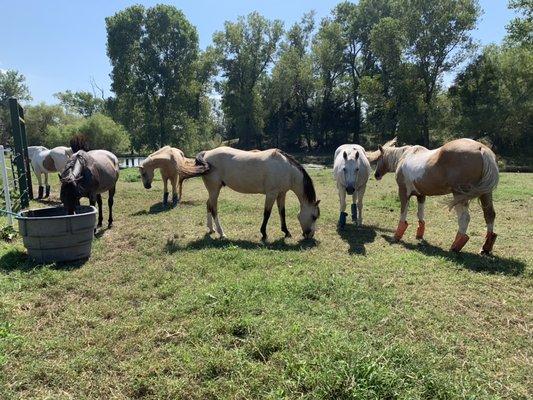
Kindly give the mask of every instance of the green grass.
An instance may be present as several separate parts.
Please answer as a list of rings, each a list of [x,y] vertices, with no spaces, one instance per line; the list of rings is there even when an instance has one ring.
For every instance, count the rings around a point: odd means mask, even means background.
[[[224,188],[220,200],[220,219],[229,238],[223,241],[204,236],[206,192],[200,179],[185,181],[183,203],[173,210],[161,207],[162,183],[158,180],[151,191],[143,189],[135,169],[122,171],[115,201],[115,226],[95,238],[92,257],[87,263],[36,265],[27,260],[20,238],[0,245],[0,398],[83,399],[111,398],[182,399],[417,399],[494,398],[525,399],[533,397],[532,338],[533,307],[531,229],[533,225],[533,181],[530,175],[503,174],[496,195],[496,241],[494,257],[477,256],[486,231],[479,205],[472,203],[471,239],[460,256],[447,252],[457,229],[455,214],[447,211],[444,198],[427,199],[426,243],[414,240],[416,221],[414,201],[409,216],[410,226],[402,243],[388,244],[399,215],[394,177],[368,182],[363,229],[348,225],[343,232],[337,232],[338,200],[330,169],[310,171],[322,200],[316,241],[301,242],[295,195],[289,195],[287,207],[288,223],[294,239],[283,240],[276,211],[271,218],[267,245],[260,242],[263,196],[241,195]],[[53,182],[53,196],[57,196],[57,182]]]

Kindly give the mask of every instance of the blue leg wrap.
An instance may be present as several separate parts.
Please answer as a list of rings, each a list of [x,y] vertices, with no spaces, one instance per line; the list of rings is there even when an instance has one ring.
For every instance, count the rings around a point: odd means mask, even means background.
[[[338,225],[341,228],[343,228],[346,224],[347,215],[349,215],[345,212],[341,212],[340,215]]]
[[[357,220],[357,205],[355,204],[351,204],[351,217],[353,222],[356,222]]]

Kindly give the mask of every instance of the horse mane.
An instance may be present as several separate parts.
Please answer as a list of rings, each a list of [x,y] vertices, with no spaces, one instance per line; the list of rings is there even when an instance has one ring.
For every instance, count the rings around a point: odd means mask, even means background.
[[[62,183],[71,183],[76,181],[80,178],[73,175],[72,171],[75,166],[78,162],[81,164],[82,168],[86,167],[88,163],[86,151],[81,150],[69,159],[65,165],[65,168],[61,174],[60,179]]]
[[[70,146],[73,152],[74,153],[75,153],[81,150],[85,151],[89,151],[89,147],[88,145],[86,136],[82,134],[77,134],[71,138],[70,141]]]
[[[304,190],[304,194],[307,200],[311,203],[315,203],[317,199],[316,198],[316,194],[313,182],[311,178],[307,172],[304,168],[293,156],[288,154],[281,150],[277,149],[275,150],[282,155],[288,160],[290,164],[294,166],[302,173],[303,177]]]

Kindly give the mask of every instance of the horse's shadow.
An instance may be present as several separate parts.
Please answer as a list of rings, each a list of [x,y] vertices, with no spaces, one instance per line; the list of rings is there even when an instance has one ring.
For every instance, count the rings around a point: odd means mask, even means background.
[[[381,235],[385,240],[391,244],[398,244],[409,250],[416,251],[432,257],[439,257],[461,265],[462,267],[475,272],[482,272],[492,274],[502,274],[514,276],[520,275],[524,272],[526,265],[524,262],[514,259],[501,257],[493,255],[487,256],[474,253],[463,252],[457,253],[431,244],[424,240],[421,241],[416,244],[408,243],[402,241],[396,242],[393,236]]]
[[[287,243],[284,238],[281,238],[271,242],[259,242],[247,240],[238,240],[225,238],[221,239],[206,234],[203,238],[185,244],[181,244],[174,239],[168,239],[165,245],[165,251],[172,254],[179,251],[187,250],[216,249],[221,249],[235,246],[240,249],[249,250],[254,250],[264,248],[271,250],[286,251],[293,251],[309,249],[317,246],[318,242],[314,239],[303,239],[295,243]]]
[[[33,260],[23,251],[19,249],[14,249],[7,252],[0,257],[0,273],[8,274],[14,271],[29,272],[47,266],[53,269],[67,271],[78,269],[84,265],[88,260],[88,258],[73,261],[48,263],[40,263]]]
[[[348,254],[355,254],[366,255],[366,251],[365,244],[370,243],[374,241],[376,236],[376,228],[372,226],[357,226],[354,224],[347,224],[343,227],[337,227],[337,231],[342,240],[348,243],[350,247],[349,246]]]
[[[197,200],[187,200],[185,201],[180,201],[176,206],[172,206],[172,204],[165,205],[161,202],[154,204],[147,210],[145,209],[137,211],[131,214],[131,216],[135,216],[148,215],[158,214],[164,212],[168,212],[178,208],[181,206],[196,206],[202,203]]]
[[[39,202],[39,203],[52,206],[58,206],[62,205],[62,202],[58,200],[49,199],[45,199],[41,198],[42,199],[35,199],[35,201]]]

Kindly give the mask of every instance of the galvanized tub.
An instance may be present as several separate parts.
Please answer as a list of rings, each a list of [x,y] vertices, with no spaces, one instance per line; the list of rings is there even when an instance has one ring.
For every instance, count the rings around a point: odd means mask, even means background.
[[[53,207],[30,210],[21,213],[17,216],[20,234],[23,238],[23,242],[31,258],[38,262],[46,262],[69,261],[88,258],[90,254],[96,221],[96,208],[92,206],[77,206],[75,215],[67,215],[65,207]]]

